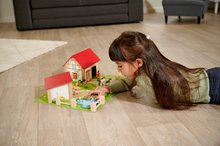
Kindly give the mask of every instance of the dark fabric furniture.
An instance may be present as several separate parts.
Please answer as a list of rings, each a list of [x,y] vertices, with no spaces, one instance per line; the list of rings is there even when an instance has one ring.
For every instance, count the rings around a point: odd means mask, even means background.
[[[79,26],[90,25],[104,24],[121,23],[134,22],[138,22],[143,20],[143,0],[13,0],[14,10],[15,14],[16,26],[18,30],[23,30],[44,28],[63,27]]]
[[[168,16],[179,16],[179,20],[181,16],[197,16],[197,23],[200,24],[200,19],[204,17],[204,15],[208,8],[208,5],[209,1],[207,0],[163,0],[162,3],[164,11],[165,18],[165,22],[166,24],[168,20]]]

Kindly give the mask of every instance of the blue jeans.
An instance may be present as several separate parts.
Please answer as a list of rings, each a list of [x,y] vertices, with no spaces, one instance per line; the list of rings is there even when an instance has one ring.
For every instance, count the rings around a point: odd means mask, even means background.
[[[209,76],[210,89],[209,94],[211,98],[210,101],[211,104],[220,104],[220,67],[214,67],[216,68],[211,68],[207,70],[208,78]]]

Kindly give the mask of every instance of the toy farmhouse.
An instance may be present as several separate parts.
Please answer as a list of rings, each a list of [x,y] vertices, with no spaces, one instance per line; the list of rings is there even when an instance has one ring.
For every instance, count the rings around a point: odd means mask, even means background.
[[[83,80],[87,81],[87,82],[92,80],[92,78],[96,77],[99,73],[99,64],[100,58],[93,52],[91,48],[88,48],[84,50],[71,56],[65,63],[63,66],[64,66],[64,71],[66,71],[70,72],[71,78],[72,76],[73,81]]]
[[[71,99],[73,95],[72,94],[73,90],[72,89],[72,79],[69,72],[64,72],[66,73],[63,73],[52,76],[45,78],[45,89],[47,90],[48,96],[48,103],[52,103],[52,100],[57,100],[58,98]]]

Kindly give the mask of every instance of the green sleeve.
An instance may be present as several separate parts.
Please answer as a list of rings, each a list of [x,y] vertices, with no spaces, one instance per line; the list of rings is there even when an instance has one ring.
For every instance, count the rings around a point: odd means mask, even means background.
[[[134,81],[127,79],[119,79],[121,80],[116,80],[109,86],[110,88],[110,92],[113,93],[117,93],[122,92],[129,91],[132,85],[132,82]]]

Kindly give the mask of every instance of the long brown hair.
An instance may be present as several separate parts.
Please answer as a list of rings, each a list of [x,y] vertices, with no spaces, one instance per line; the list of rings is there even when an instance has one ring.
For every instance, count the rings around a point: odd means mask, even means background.
[[[139,72],[144,71],[151,80],[155,95],[158,102],[163,108],[174,109],[184,109],[189,107],[193,104],[190,103],[190,90],[189,83],[188,79],[190,78],[192,74],[198,74],[202,72],[205,68],[197,68],[191,69],[184,66],[178,63],[172,61],[168,59],[163,55],[161,53],[157,47],[151,39],[147,38],[145,34],[139,32],[125,31],[117,38],[113,41],[109,49],[109,56],[112,61],[121,61],[132,62],[139,58],[143,60],[143,64],[142,68],[140,68]],[[179,98],[184,98],[187,103],[178,102]],[[195,86],[198,85],[199,78],[195,80]]]

